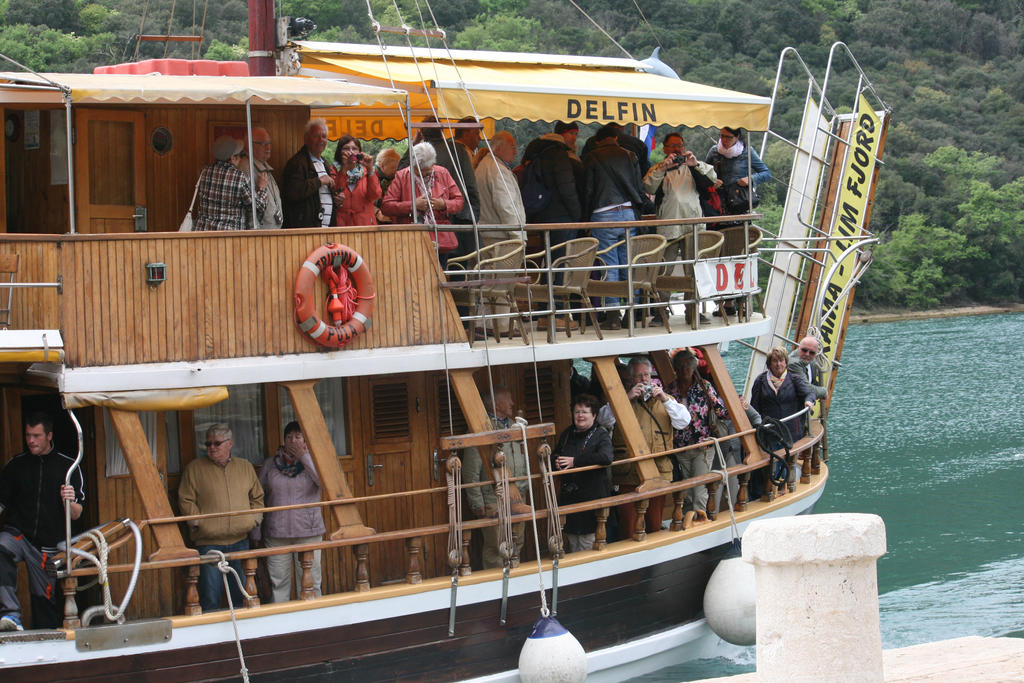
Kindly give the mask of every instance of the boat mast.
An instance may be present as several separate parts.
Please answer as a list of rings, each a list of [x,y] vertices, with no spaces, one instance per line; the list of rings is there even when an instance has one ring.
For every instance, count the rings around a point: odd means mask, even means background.
[[[248,55],[249,68],[251,76],[276,76],[275,62],[276,34],[276,29],[273,0],[250,0],[248,4],[249,8],[249,43],[250,49]]]

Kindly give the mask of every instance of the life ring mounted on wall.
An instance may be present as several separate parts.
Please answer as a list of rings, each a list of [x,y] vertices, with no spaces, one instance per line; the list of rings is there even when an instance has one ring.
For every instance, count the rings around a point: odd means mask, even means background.
[[[348,246],[329,243],[316,248],[302,264],[296,277],[294,292],[295,306],[295,322],[300,331],[313,342],[329,348],[340,348],[370,327],[375,304],[375,292],[373,279],[368,267],[360,255]],[[314,301],[316,280],[322,275],[329,289],[326,303],[327,317],[326,321],[318,315]]]

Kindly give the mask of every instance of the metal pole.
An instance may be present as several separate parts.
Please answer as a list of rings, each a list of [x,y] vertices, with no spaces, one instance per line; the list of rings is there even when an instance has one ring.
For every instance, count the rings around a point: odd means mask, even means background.
[[[66,133],[68,176],[68,183],[70,230],[70,234],[76,234],[76,218],[75,187],[73,167],[73,141],[72,137],[73,133],[72,119],[71,100],[70,92],[65,91],[63,95],[65,101],[66,121]]]
[[[82,428],[73,411],[69,409],[67,412],[76,430],[78,442],[78,451],[76,459],[65,475],[65,485],[69,486],[73,472],[80,467],[79,466],[84,456],[83,435]],[[64,500],[66,536],[65,555],[66,576],[70,576],[71,568],[71,501]]]
[[[255,178],[255,170],[253,156],[252,121],[251,112],[251,95],[246,101],[246,116],[248,147],[249,178],[250,198],[250,205],[252,220],[252,228],[256,230],[259,226],[255,205],[256,201]]]

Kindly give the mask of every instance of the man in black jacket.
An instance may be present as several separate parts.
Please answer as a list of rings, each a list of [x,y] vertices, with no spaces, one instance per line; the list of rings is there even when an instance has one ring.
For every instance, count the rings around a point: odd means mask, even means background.
[[[610,124],[600,129],[592,138],[595,144],[594,149],[583,156],[585,209],[592,222],[636,221],[642,214],[649,201],[643,191],[641,179],[635,155],[619,146],[617,141],[619,129]],[[590,233],[598,239],[598,249],[602,250],[625,238],[627,228],[593,228]],[[626,248],[624,243],[603,257],[608,266],[626,265]],[[607,312],[602,329],[621,329],[621,314],[616,310]],[[617,268],[608,269],[605,279],[610,282],[624,280],[626,275]],[[618,306],[618,298],[605,298],[604,306]]]
[[[308,121],[305,129],[303,147],[290,158],[284,167],[281,188],[283,204],[283,228],[324,227],[332,225],[336,204],[335,170],[333,164],[322,156],[328,141],[327,123],[321,117]]]
[[[638,166],[641,177],[645,176],[650,167],[649,156],[649,150],[645,142],[637,137],[627,133],[622,125],[616,122],[605,124],[614,128],[617,133],[617,143],[624,149],[633,153],[636,157],[636,162]],[[583,157],[593,150],[597,142],[596,135],[585,142],[582,152]]]
[[[580,197],[583,181],[583,165],[575,156],[575,149],[566,142],[565,131],[578,130],[577,124],[556,122],[554,132],[545,134],[529,143],[522,157],[523,166],[538,163],[541,180],[550,193],[550,200],[544,208],[527,215],[528,223],[571,223],[583,220],[583,212]],[[551,246],[576,238],[577,230],[556,230],[551,232]]]
[[[65,539],[64,504],[68,501],[73,521],[81,516],[84,497],[83,478],[80,469],[76,469],[71,478],[72,485],[64,485],[66,474],[75,459],[55,450],[53,443],[53,421],[48,415],[37,413],[26,418],[24,433],[27,450],[11,459],[0,473],[0,511],[6,511],[5,525],[0,533],[0,631],[22,631],[21,609],[17,594],[17,562],[24,562],[28,573],[34,628],[54,628],[60,625],[61,613],[56,604],[57,591],[55,577],[47,569],[60,541]]]

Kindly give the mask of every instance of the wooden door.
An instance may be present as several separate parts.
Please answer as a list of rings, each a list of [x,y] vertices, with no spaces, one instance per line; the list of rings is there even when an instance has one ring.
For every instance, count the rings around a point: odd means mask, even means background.
[[[434,402],[427,400],[425,375],[372,376],[353,381],[349,404],[354,408],[350,424],[359,426],[353,432],[353,487],[355,496],[372,496],[402,493],[432,487],[432,469],[429,425],[437,420],[430,407]],[[361,504],[362,522],[380,532],[405,529],[434,523],[434,500],[423,495],[395,497]],[[405,541],[370,544],[370,578],[373,585],[405,579],[406,567]],[[425,539],[423,567],[433,567],[436,560],[433,541]],[[435,573],[427,570],[426,577]]]
[[[77,230],[83,233],[106,233],[133,232],[145,228],[146,201],[145,190],[145,141],[144,118],[142,112],[90,110],[86,109],[77,111],[75,155]]]

